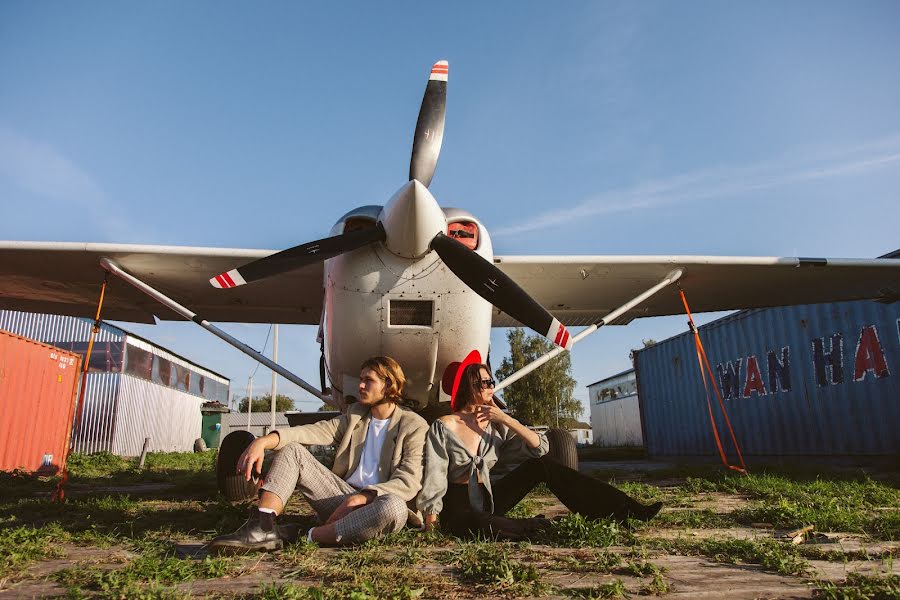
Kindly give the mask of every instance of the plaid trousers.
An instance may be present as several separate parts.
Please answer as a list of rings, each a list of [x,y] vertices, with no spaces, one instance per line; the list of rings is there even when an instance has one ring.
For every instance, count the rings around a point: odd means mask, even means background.
[[[262,489],[276,494],[285,505],[295,489],[299,489],[312,507],[320,520],[324,522],[344,500],[358,490],[325,467],[300,443],[291,443],[276,452]],[[368,504],[354,510],[334,524],[338,542],[344,544],[360,543],[376,537],[401,530],[407,522],[408,512],[406,504],[400,497],[392,494],[381,494]]]

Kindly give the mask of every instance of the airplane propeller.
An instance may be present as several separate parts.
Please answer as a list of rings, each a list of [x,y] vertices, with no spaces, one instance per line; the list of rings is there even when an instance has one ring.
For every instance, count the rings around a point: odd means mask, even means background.
[[[456,240],[442,233],[438,233],[432,241],[431,247],[452,272],[464,282],[471,289],[494,306],[558,345],[570,350],[572,341],[567,329],[542,306],[509,277],[493,264],[472,251]]]
[[[493,264],[444,233],[446,223],[441,210],[427,189],[433,178],[441,148],[445,122],[448,62],[442,60],[433,65],[423,98],[414,136],[409,175],[410,183],[403,186],[383,210],[382,217],[374,228],[355,231],[297,246],[258,260],[210,279],[210,283],[216,288],[230,288],[294,270],[381,241],[394,253],[411,258],[419,257],[430,250],[435,251],[448,268],[470,288],[491,304],[558,345],[570,349],[572,341],[566,328],[510,278]],[[419,219],[420,228],[410,232],[406,224],[409,218]]]
[[[410,165],[409,179],[421,182],[425,187],[429,186],[432,180],[441,149],[445,120],[448,73],[448,61],[443,60],[434,64],[426,88],[421,105],[414,136],[413,147]]]
[[[288,272],[319,262],[376,242],[383,242],[386,238],[384,229],[379,222],[374,228],[355,231],[299,245],[252,262],[214,277],[209,280],[215,288],[230,288]]]

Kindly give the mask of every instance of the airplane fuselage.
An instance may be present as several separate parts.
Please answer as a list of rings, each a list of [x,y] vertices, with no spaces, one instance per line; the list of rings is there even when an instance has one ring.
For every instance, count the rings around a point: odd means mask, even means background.
[[[441,379],[447,366],[475,349],[487,357],[489,349],[492,307],[449,270],[434,251],[427,250],[419,257],[401,256],[412,252],[392,252],[383,244],[378,243],[329,259],[325,264],[325,295],[322,330],[327,371],[336,407],[346,403],[345,396],[356,396],[360,365],[366,358],[376,355],[390,355],[401,364],[408,380],[404,396],[409,403],[419,408],[450,399],[441,389]],[[466,243],[474,246],[474,251],[490,262],[493,258],[493,248],[487,231],[473,215],[458,209],[440,209],[445,234],[451,230]],[[352,228],[372,226],[385,220],[385,207],[365,206],[348,212],[333,227],[331,234],[338,235]],[[423,218],[420,214],[409,216],[410,222]],[[409,222],[406,230],[414,230],[417,224]]]

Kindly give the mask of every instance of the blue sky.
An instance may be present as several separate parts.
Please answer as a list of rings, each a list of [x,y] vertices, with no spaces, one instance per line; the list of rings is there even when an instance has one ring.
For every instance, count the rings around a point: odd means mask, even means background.
[[[326,236],[333,222],[353,206],[384,203],[406,179],[415,121],[430,66],[436,59],[450,60],[447,124],[441,158],[431,190],[442,204],[470,209],[490,228],[497,254],[691,254],[872,257],[900,246],[900,5],[896,2],[634,2],[356,3],[237,2],[61,3],[10,1],[0,4],[0,239],[84,241],[279,248]],[[664,318],[601,331],[575,348],[573,359],[578,398],[587,399],[586,384],[629,367],[628,351],[646,338],[662,339],[685,330],[684,318]],[[234,392],[241,394],[255,363],[191,324],[127,327],[232,378]],[[280,359],[289,368],[316,383],[318,370],[314,327],[281,327]],[[229,325],[226,329],[259,348],[267,335],[265,326]],[[279,389],[293,394],[307,411],[319,405],[282,380]],[[497,358],[505,352],[505,330],[495,330],[492,340]],[[270,375],[260,367],[256,385],[268,387]]]

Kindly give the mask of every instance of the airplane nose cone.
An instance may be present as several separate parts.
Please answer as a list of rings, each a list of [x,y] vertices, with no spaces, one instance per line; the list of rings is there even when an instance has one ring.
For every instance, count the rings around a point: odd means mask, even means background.
[[[398,190],[383,208],[379,218],[386,232],[386,240],[384,244],[388,250],[399,256],[407,258],[419,258],[429,252],[429,246],[433,238],[446,229],[446,218],[436,200],[425,186],[417,180],[411,180]]]

